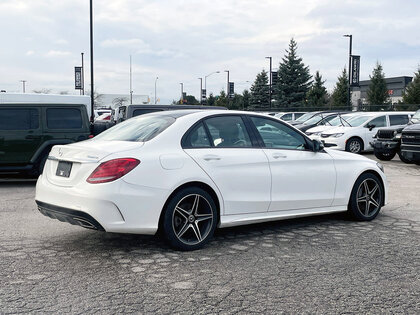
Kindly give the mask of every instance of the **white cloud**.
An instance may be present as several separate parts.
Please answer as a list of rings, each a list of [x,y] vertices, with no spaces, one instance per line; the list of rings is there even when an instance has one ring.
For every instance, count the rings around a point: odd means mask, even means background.
[[[67,51],[53,50],[48,51],[45,55],[48,57],[63,57],[71,55],[71,52]]]
[[[149,47],[149,45],[147,44],[142,40],[138,38],[133,38],[131,39],[107,39],[101,42],[99,46],[110,48],[119,47],[132,48],[145,47]]]
[[[35,53],[36,52],[32,50],[28,50],[25,55],[28,56],[34,55]]]

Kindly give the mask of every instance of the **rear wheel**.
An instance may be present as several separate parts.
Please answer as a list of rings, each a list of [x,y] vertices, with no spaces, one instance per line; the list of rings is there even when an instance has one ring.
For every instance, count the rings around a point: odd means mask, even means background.
[[[396,154],[395,150],[394,152],[380,152],[374,151],[374,155],[379,159],[384,161],[388,161],[392,160],[395,156]]]
[[[412,161],[407,159],[402,155],[401,150],[400,152],[399,150],[398,155],[401,161],[407,164],[411,164],[413,163]]]
[[[171,198],[164,210],[163,225],[163,230],[164,236],[170,245],[174,248],[180,250],[195,250],[203,247],[212,237],[217,224],[218,213],[216,205],[210,194],[198,187],[190,187],[180,191]]]
[[[351,138],[347,141],[346,146],[346,151],[353,153],[360,154],[363,149],[363,141],[357,138]]]
[[[350,201],[348,207],[348,211],[356,220],[365,221],[369,221],[374,219],[378,214],[383,204],[384,198],[384,193],[382,185],[378,177],[373,174],[367,173],[361,175],[356,181],[351,194]]]

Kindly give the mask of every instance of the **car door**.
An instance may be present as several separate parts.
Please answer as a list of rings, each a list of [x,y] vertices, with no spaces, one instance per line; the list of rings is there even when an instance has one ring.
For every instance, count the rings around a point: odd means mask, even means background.
[[[336,173],[333,160],[329,154],[325,152],[313,152],[309,147],[309,140],[299,132],[289,126],[278,121],[257,116],[249,116],[250,120],[253,124],[254,130],[260,138],[261,144],[270,164],[272,178],[271,201],[269,211],[291,210],[300,209],[324,207],[329,207],[333,202],[336,183]]]
[[[379,129],[387,128],[387,124],[386,115],[381,115],[371,120],[364,125],[364,150],[368,150],[372,148],[370,144],[373,140],[373,138],[377,133]]]
[[[0,163],[5,164],[28,164],[36,151],[39,147],[42,141],[42,135],[39,122],[39,107],[31,107],[4,107],[0,109]]]
[[[184,150],[208,175],[218,187],[223,197],[225,211],[224,215],[266,212],[270,203],[271,175],[268,160],[263,151],[251,141],[251,137],[241,115],[220,115],[205,119],[190,130],[183,143]]]

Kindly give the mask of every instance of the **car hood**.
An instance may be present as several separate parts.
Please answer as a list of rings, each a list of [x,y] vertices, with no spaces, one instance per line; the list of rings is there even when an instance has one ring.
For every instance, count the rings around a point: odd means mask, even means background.
[[[340,133],[345,133],[355,127],[346,127],[340,126],[342,127],[335,127],[327,130],[322,134],[331,134],[329,135],[333,134]]]
[[[420,132],[420,124],[411,124],[413,125],[409,125],[402,130],[404,131],[415,131]]]
[[[334,159],[337,160],[355,160],[370,161],[375,164],[376,162],[359,154],[356,154],[344,151],[337,150],[326,148],[323,149]]]
[[[310,133],[315,133],[322,132],[326,130],[331,130],[329,129],[338,128],[335,126],[318,126],[311,128],[306,131]]]

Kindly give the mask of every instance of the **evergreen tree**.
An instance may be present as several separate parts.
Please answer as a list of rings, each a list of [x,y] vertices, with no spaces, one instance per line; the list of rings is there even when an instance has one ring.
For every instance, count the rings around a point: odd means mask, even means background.
[[[243,98],[243,109],[245,110],[249,108],[250,104],[250,99],[251,95],[248,90],[244,90],[242,94]]]
[[[251,107],[258,108],[268,108],[269,106],[269,84],[267,72],[263,69],[262,72],[258,74],[257,75],[255,80],[253,84],[250,89],[251,91],[250,99],[250,103]]]
[[[373,70],[372,75],[370,78],[371,83],[370,84],[367,91],[367,101],[369,105],[381,105],[389,103],[389,98],[388,91],[385,80],[385,76],[383,72],[383,68],[379,62],[377,61],[376,66]],[[380,109],[385,107],[376,107],[371,109]]]
[[[330,105],[332,107],[346,108],[347,106],[348,90],[348,78],[346,68],[344,68],[341,75],[338,78],[338,80],[331,96],[331,100]]]
[[[279,66],[277,86],[275,88],[275,93],[276,105],[280,107],[292,108],[296,108],[304,106],[306,96],[311,84],[311,76],[309,71],[309,67],[304,65],[301,58],[297,55],[297,42],[292,38],[290,42],[289,47]]]
[[[207,105],[212,106],[214,106],[216,101],[216,99],[213,94],[214,93],[210,93],[209,97],[207,99]]]
[[[420,104],[420,68],[419,68],[413,80],[407,87],[403,94],[403,103],[406,104],[410,104],[409,106],[405,106],[401,109],[408,110],[414,110],[418,109],[418,105]]]
[[[319,71],[316,71],[313,84],[308,92],[306,97],[307,105],[308,107],[321,108],[326,106],[327,102],[328,94],[326,89],[324,85],[325,81],[322,81],[322,77],[319,73]]]
[[[228,99],[226,94],[224,90],[222,90],[219,96],[216,96],[215,105],[218,106],[228,107]]]

